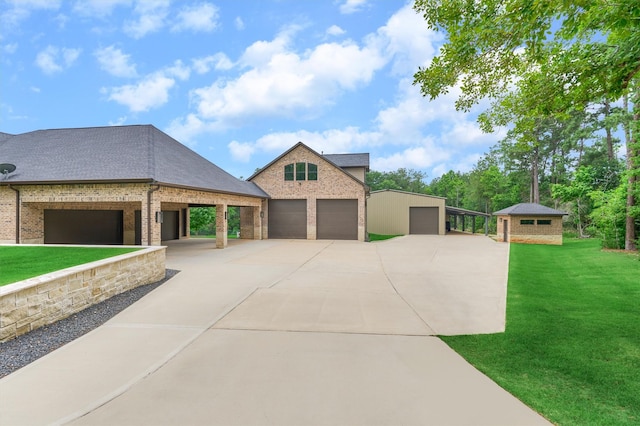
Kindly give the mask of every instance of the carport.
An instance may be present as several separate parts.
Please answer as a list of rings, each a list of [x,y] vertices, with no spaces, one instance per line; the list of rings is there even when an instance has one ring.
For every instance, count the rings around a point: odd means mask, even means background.
[[[476,223],[475,219],[478,215],[484,217],[484,225],[485,235],[488,235],[488,221],[491,215],[488,213],[481,212],[454,207],[446,206],[446,214],[449,219],[447,222],[447,233],[453,229],[458,230],[458,218],[460,218],[461,230],[463,233],[465,230],[465,224],[467,216],[471,218],[471,232],[475,234],[476,228]]]

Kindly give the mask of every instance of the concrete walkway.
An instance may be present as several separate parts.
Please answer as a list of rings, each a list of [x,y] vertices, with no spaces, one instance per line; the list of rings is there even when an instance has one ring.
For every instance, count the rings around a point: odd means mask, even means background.
[[[504,330],[508,247],[483,236],[409,236],[378,243],[270,240],[231,243],[227,250],[214,250],[215,242],[203,240],[171,242],[166,267],[182,270],[179,274],[103,326],[26,367],[0,380],[0,424],[155,425],[501,425],[548,424],[545,420],[472,367],[432,334],[489,333]]]

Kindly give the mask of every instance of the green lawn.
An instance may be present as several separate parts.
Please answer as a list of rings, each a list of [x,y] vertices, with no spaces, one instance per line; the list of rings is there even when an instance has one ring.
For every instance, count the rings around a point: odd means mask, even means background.
[[[566,239],[563,246],[511,244],[507,307],[507,325],[505,333],[489,335],[442,337],[446,343],[499,384],[556,425],[605,425],[640,424],[640,262],[637,255],[601,251],[599,241]]]
[[[138,250],[137,248],[109,247],[110,248],[94,247],[22,246],[0,246],[0,286],[66,268]]]
[[[369,233],[369,241],[371,242],[376,241],[380,241],[389,239],[397,237],[402,235],[383,235],[379,234]]]

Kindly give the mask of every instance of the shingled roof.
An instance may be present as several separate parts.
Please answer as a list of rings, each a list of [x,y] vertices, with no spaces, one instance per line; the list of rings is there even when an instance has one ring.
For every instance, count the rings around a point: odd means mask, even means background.
[[[369,168],[369,153],[350,153],[346,154],[323,154],[324,157],[338,166],[342,168],[349,167],[364,167],[368,172]]]
[[[557,210],[535,203],[520,203],[498,211],[494,212],[493,215],[516,215],[539,216],[560,216],[567,215],[567,213]]]
[[[17,165],[16,171],[5,178],[4,182],[17,184],[103,182],[149,182],[202,190],[238,194],[265,198],[269,196],[256,185],[236,178],[161,131],[151,125],[119,126],[41,130],[15,135],[2,134],[0,138],[0,162]]]

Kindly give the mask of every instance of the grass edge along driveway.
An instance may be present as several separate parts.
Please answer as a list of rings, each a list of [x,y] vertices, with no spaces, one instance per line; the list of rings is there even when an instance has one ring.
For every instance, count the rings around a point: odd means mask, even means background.
[[[640,262],[637,255],[601,251],[599,241],[566,239],[563,246],[511,244],[510,251],[506,332],[502,334],[441,337],[448,345],[505,389],[555,424],[568,425],[640,424]]]
[[[9,245],[0,247],[0,286],[9,284],[48,273],[59,270],[139,250],[139,248],[111,247],[72,247],[50,246],[30,246]]]

